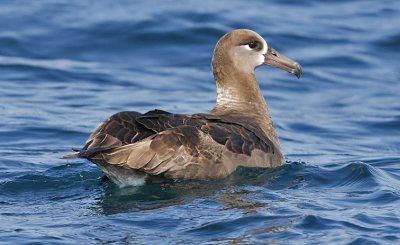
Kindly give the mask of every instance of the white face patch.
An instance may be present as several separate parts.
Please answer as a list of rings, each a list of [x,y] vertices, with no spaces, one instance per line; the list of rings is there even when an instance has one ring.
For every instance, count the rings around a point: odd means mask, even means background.
[[[265,59],[263,53],[257,56],[257,58],[258,62],[256,66],[259,66],[263,64]]]
[[[262,51],[261,51],[263,55],[266,54],[266,53],[268,49],[268,45],[264,39],[262,39],[263,43],[263,47]]]
[[[238,58],[235,58],[235,59],[237,63],[237,68],[240,69],[244,70],[246,72],[253,73],[255,68],[263,64],[265,59],[264,55],[267,51],[268,49],[268,45],[264,39],[260,37],[259,36],[259,41],[261,41],[263,46],[262,50],[257,51],[257,50],[251,48],[248,44],[237,46],[235,49],[234,55]]]
[[[245,48],[246,49],[250,51],[252,51],[252,50],[249,45],[243,45]]]
[[[257,58],[259,58],[259,65],[265,64],[264,63],[264,59],[265,61],[264,53],[265,55],[268,49],[268,45],[264,39],[262,37],[261,39],[263,43],[263,49],[259,52],[261,52],[261,55]]]

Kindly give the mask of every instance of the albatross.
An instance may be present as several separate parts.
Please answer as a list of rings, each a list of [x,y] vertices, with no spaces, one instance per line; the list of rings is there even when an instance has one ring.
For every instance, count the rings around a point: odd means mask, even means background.
[[[275,51],[257,32],[246,29],[236,29],[222,36],[216,45],[212,60],[212,69],[217,89],[216,104],[210,112],[190,115],[172,113],[156,109],[143,114],[133,111],[124,111],[114,114],[97,127],[89,137],[84,147],[64,157],[68,158],[84,158],[96,164],[112,181],[121,186],[132,185],[139,185],[160,180],[207,180],[224,178],[232,173],[240,166],[249,167],[272,168],[282,165],[284,161],[284,156],[266,103],[254,73],[255,68],[262,65],[270,65],[284,70],[300,78],[302,71],[300,64]]]

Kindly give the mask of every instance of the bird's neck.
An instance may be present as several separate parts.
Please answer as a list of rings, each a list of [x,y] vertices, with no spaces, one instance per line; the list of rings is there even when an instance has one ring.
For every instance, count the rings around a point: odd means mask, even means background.
[[[216,71],[214,68],[214,75],[217,86],[217,99],[216,104],[212,111],[213,114],[232,117],[247,117],[250,123],[255,123],[260,126],[262,131],[264,131],[270,139],[274,141],[278,147],[279,143],[267,105],[258,83],[255,77],[254,73],[249,73],[241,72],[237,70],[226,73],[222,71]]]
[[[254,74],[247,74],[235,71],[235,72],[223,75],[219,74],[215,76],[216,80],[217,90],[217,99],[215,107],[213,111],[217,112],[219,111],[223,112],[234,111],[247,114],[254,114],[254,116],[262,116],[268,112],[266,107],[265,100],[259,87],[258,83],[255,78]]]

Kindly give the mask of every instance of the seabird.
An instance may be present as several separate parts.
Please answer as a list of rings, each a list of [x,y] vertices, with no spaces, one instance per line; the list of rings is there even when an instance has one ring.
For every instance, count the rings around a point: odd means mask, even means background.
[[[65,156],[65,158],[85,158],[96,164],[109,178],[120,186],[133,185],[138,185],[159,180],[195,179],[202,180],[223,178],[235,171],[238,166],[251,167],[272,168],[282,165],[284,161],[284,156],[267,106],[254,74],[254,68],[263,65],[270,65],[284,70],[300,78],[302,71],[301,66],[296,62],[284,56],[268,45],[260,35],[253,31],[245,29],[238,29],[225,34],[218,42],[215,48],[212,63],[213,74],[216,81],[217,93],[216,106],[208,113],[202,113],[190,115],[182,114],[174,114],[156,109],[143,114],[133,111],[125,111],[114,114],[103,122],[89,137],[84,147],[71,154]]]

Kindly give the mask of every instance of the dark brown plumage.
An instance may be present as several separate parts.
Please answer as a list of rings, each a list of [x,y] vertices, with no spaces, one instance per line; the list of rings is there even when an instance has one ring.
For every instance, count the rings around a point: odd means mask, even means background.
[[[215,179],[225,177],[233,172],[238,166],[257,167],[275,167],[283,164],[283,155],[265,102],[253,72],[255,67],[271,61],[267,60],[269,49],[267,43],[256,33],[249,30],[235,30],[222,37],[214,51],[213,70],[217,85],[217,104],[209,114],[196,114],[190,115],[174,114],[160,110],[155,110],[142,114],[131,111],[120,112],[110,117],[91,134],[84,147],[75,153],[65,156],[85,158],[95,163],[115,182],[121,185],[139,184],[146,180],[152,180],[160,177],[168,179]],[[278,66],[296,75],[302,72],[299,65],[283,56],[282,62],[278,59],[280,54],[274,50],[272,66]]]

